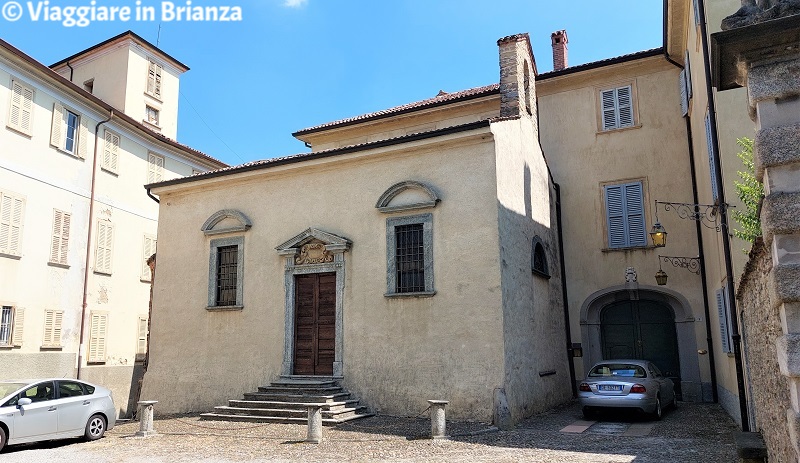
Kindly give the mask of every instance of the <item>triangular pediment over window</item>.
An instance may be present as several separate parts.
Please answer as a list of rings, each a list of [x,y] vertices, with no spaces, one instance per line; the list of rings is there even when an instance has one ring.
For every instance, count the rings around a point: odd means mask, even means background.
[[[305,245],[314,242],[321,243],[327,251],[337,251],[342,252],[350,248],[352,242],[349,240],[340,236],[314,228],[309,228],[278,246],[276,248],[279,254],[284,255],[292,255]]]

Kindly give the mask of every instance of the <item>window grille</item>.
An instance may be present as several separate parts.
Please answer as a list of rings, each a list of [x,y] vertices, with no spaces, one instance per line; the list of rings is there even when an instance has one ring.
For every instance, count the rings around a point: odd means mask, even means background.
[[[416,224],[402,225],[395,227],[396,247],[396,282],[397,286],[396,291],[400,293],[425,291],[424,262],[423,224]]]
[[[234,245],[232,246],[222,246],[217,249],[218,256],[217,263],[217,275],[216,306],[229,306],[236,305],[237,281],[238,246]]]
[[[3,306],[0,310],[0,345],[10,345],[11,343],[12,313],[12,307],[8,306]]]

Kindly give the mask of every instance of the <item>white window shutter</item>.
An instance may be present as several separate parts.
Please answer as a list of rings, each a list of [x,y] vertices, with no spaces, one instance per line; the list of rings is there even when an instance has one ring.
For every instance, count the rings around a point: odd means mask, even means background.
[[[16,81],[12,81],[12,90],[8,126],[21,132],[30,135],[32,123],[32,118],[34,91],[27,87]]]
[[[141,280],[146,281],[151,281],[151,271],[149,265],[147,265],[147,261],[156,251],[156,238],[150,235],[145,235],[143,241],[143,254],[142,258],[143,264],[141,276]]]
[[[615,90],[606,90],[601,92],[602,108],[603,130],[607,130],[616,128],[618,123],[616,116],[617,113],[616,106]]]
[[[13,314],[13,324],[12,333],[11,344],[16,347],[22,346],[24,334],[23,330],[24,326],[24,320],[25,310],[24,308],[16,307]]]
[[[145,354],[147,351],[147,349],[148,320],[145,318],[139,318],[138,323],[137,346],[137,354]]]
[[[98,221],[98,233],[96,247],[96,254],[95,271],[110,274],[112,273],[112,259],[113,237],[114,230],[112,224],[106,221]]]
[[[155,64],[151,60],[149,63],[148,76],[146,93],[150,94],[154,94],[155,90]]]
[[[161,156],[153,153],[149,153],[148,171],[147,184],[161,182],[163,179],[164,162],[164,158]]]
[[[54,103],[51,132],[50,144],[59,149],[63,150],[65,145],[65,138],[66,134],[64,121],[65,115],[64,107],[58,103]]]
[[[80,116],[80,125],[78,137],[78,148],[77,153],[80,158],[86,158],[88,148],[89,132],[87,118],[84,116]]]
[[[51,241],[50,262],[60,263],[61,232],[62,228],[63,212],[58,210],[54,210],[53,219],[53,229]]]
[[[679,80],[681,104],[681,110],[682,116],[686,116],[688,113],[688,102],[686,80],[686,71],[685,69],[681,71],[679,76]]]
[[[156,97],[161,98],[161,92],[162,72],[162,68],[160,65],[156,65],[155,87],[155,91],[154,93]]]
[[[45,323],[43,341],[43,347],[57,347],[61,346],[61,338],[63,314],[63,311],[45,310]]]
[[[17,256],[20,256],[20,242],[22,234],[22,227],[24,202],[21,198],[8,195],[7,193],[0,192],[0,253]]]
[[[70,214],[59,210],[54,210],[53,229],[51,244],[50,262],[62,264],[67,264],[69,233],[71,219]]]
[[[106,355],[107,320],[107,314],[96,314],[91,314],[89,350],[88,361],[91,362],[101,362],[105,361]]]
[[[619,127],[626,127],[634,125],[632,94],[632,86],[627,86],[616,89],[617,95],[617,101],[619,113]]]
[[[118,165],[119,150],[120,140],[119,136],[107,130],[106,129],[104,139],[105,137],[104,148],[103,167],[112,172],[117,173]]]

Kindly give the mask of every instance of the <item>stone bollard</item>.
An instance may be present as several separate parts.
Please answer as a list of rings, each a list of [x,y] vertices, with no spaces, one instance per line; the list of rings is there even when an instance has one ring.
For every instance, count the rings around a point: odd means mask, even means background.
[[[135,433],[135,436],[140,437],[148,437],[157,435],[157,433],[153,427],[153,418],[154,420],[153,406],[159,401],[138,401],[138,414],[140,422],[140,427],[139,431]]]
[[[450,402],[443,400],[428,400],[431,411],[431,435],[432,439],[443,439],[447,438],[446,433],[446,427],[445,406]]]
[[[322,440],[322,417],[321,410],[322,406],[319,404],[307,404],[308,412],[308,424],[307,437],[305,441],[307,443],[312,443],[319,444]]]

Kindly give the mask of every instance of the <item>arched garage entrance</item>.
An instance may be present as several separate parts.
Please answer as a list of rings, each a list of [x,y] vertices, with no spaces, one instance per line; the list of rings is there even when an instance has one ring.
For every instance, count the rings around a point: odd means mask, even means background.
[[[677,381],[684,401],[703,402],[703,385],[701,381],[695,329],[695,319],[688,301],[679,293],[665,288],[642,285],[634,282],[597,291],[588,297],[581,307],[581,340],[584,347],[583,366],[585,372],[595,363],[605,358],[620,357],[646,358],[652,360]]]
[[[616,301],[603,307],[600,314],[602,355],[603,359],[617,359],[621,358],[646,359],[655,363],[665,375],[674,381],[679,393],[681,383],[679,354],[673,312],[669,306],[658,301],[646,300]]]

